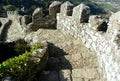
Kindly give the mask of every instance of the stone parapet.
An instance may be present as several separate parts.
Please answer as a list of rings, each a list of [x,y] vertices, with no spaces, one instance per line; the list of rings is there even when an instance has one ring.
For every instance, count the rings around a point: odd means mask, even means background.
[[[111,16],[109,21],[107,25],[107,23],[106,20],[103,19],[99,16],[94,15],[89,17],[89,14],[88,15],[87,14],[88,13],[90,12],[88,7],[82,4],[78,6],[74,8],[73,7],[73,12],[72,16],[66,16],[61,13],[58,13],[57,16],[57,29],[61,30],[72,35],[76,38],[80,38],[86,46],[88,48],[96,52],[96,54],[98,58],[99,66],[100,66],[99,70],[103,76],[105,80],[106,81],[120,81],[120,77],[119,79],[120,73],[120,64],[119,60],[120,56],[120,37],[120,20],[119,15],[120,17],[120,12],[115,13]],[[81,18],[82,19],[86,21],[90,21],[88,22],[81,22]],[[86,14],[87,16],[86,16],[82,16],[83,12],[85,12]]]

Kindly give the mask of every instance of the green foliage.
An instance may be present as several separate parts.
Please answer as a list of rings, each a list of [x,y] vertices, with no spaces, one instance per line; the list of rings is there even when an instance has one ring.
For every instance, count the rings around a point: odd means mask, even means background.
[[[16,7],[12,5],[7,5],[2,8],[5,10],[10,11],[11,9],[11,11],[16,9]]]
[[[30,53],[31,52],[28,52],[24,53],[24,54],[17,57],[11,58],[1,64],[0,65],[0,76],[10,75],[14,76],[18,76],[19,74],[17,73],[20,73],[26,70],[25,68],[27,67],[28,57],[28,56]]]
[[[38,7],[42,7],[43,9],[47,9],[52,1],[55,1],[53,0],[30,0],[32,1],[26,0],[3,0],[3,2],[6,6],[3,8],[6,10],[11,10],[9,9],[16,10],[20,11],[21,14],[29,14],[33,12],[33,10],[37,8]],[[92,6],[91,10],[93,14],[104,13],[104,8],[101,8],[103,7],[99,5],[92,2],[93,1],[87,0],[68,0],[69,1],[76,5],[80,4],[81,2],[86,4],[90,6],[91,8]],[[21,11],[22,6],[23,7],[27,9],[25,11]],[[59,0],[59,1],[64,2],[67,0]],[[12,6],[13,5],[15,6]]]
[[[35,49],[39,48],[41,48],[43,47],[39,44],[41,43],[35,43],[33,47],[31,49],[32,53]]]
[[[48,8],[49,5],[50,4],[50,0],[44,0],[43,2],[42,0],[2,0],[2,1],[6,5],[4,9],[7,10],[11,9],[11,6],[8,5],[14,5],[16,8],[11,10],[20,10],[20,12],[21,14],[29,14],[32,13],[34,9],[36,9],[37,7],[43,7],[45,9],[45,8]],[[24,8],[26,8],[25,11],[22,11],[21,8],[25,7]],[[6,8],[7,7],[7,8]],[[16,9],[17,8],[17,9]]]
[[[38,64],[34,63],[33,62],[29,60],[29,58],[32,52],[40,47],[40,44],[38,43],[36,44],[32,47],[30,51],[27,51],[21,55],[20,54],[17,58],[17,56],[9,59],[0,64],[0,77],[7,76],[11,76],[17,79],[16,81],[30,81],[35,75],[37,71],[37,67],[39,67]]]
[[[13,57],[18,56],[23,53],[25,53],[25,51],[29,51],[30,50],[30,46],[28,46],[26,42],[24,40],[20,39],[21,40],[17,40],[16,42],[5,43],[7,42],[3,43],[0,43],[0,63],[4,61],[9,58]]]
[[[25,52],[27,49],[29,51],[30,48],[24,40],[20,39],[16,41],[15,40],[13,47],[15,49],[13,49],[16,54],[17,55],[21,54]]]

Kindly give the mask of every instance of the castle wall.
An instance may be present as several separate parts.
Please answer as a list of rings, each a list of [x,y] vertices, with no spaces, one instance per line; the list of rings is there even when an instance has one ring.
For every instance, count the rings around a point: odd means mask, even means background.
[[[75,14],[71,16],[66,16],[61,13],[58,13],[57,16],[57,29],[62,30],[64,32],[68,33],[76,38],[80,38],[86,46],[88,48],[95,51],[98,59],[99,65],[100,66],[99,70],[101,74],[101,78],[103,74],[105,81],[120,81],[120,63],[119,59],[120,55],[119,46],[119,38],[120,40],[119,33],[119,28],[118,15],[116,15],[116,14],[111,17],[108,25],[108,29],[107,32],[99,30],[98,31],[98,27],[100,27],[100,25],[103,29],[105,27],[101,24],[103,24],[103,20],[101,19],[97,19],[97,16],[93,23],[91,20],[87,20],[92,23],[83,23],[77,22],[81,19],[77,14],[75,19]],[[74,11],[74,10],[76,7],[73,9],[73,13],[80,14],[79,11],[82,9],[77,9],[75,13]],[[92,22],[94,25],[93,27]],[[80,4],[79,6],[81,6]],[[105,26],[107,26],[106,24]],[[115,41],[116,39],[116,43]],[[120,15],[120,12],[119,13]],[[107,27],[106,28],[107,30]],[[116,27],[118,28],[115,28]]]
[[[7,34],[7,41],[15,40],[26,37],[24,32],[31,30],[32,31],[36,31],[40,28],[48,28],[52,27],[56,25],[56,17],[57,19],[57,29],[61,30],[66,33],[68,33],[76,38],[80,38],[86,46],[88,48],[96,52],[99,64],[99,70],[101,74],[101,78],[103,74],[103,76],[106,81],[120,81],[120,69],[119,71],[120,65],[120,59],[119,61],[120,54],[119,48],[120,50],[120,31],[119,33],[120,27],[120,12],[118,12],[112,15],[110,18],[108,26],[107,25],[105,21],[98,16],[89,16],[90,14],[90,9],[89,7],[84,5],[85,4],[78,5],[77,7],[73,8],[72,4],[71,4],[67,2],[60,8],[61,12],[56,15],[57,11],[56,10],[56,5],[54,5],[51,7],[50,8],[50,16],[46,17],[45,18],[43,14],[42,16],[42,10],[38,9],[36,10],[31,19],[27,16],[21,16],[16,12],[8,11],[7,13],[8,19],[7,21],[3,22],[3,21],[1,18],[2,25],[0,29],[1,33],[7,26],[4,26],[5,23],[9,21],[8,20],[11,20],[11,24],[9,24],[9,30],[8,28],[6,32]],[[60,3],[58,4],[57,2],[57,7],[61,5]],[[53,10],[56,13],[52,13]],[[71,15],[72,12],[72,17]]]

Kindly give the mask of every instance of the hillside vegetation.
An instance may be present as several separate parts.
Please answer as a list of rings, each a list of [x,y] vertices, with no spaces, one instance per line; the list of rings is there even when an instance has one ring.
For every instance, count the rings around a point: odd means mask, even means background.
[[[7,10],[13,10],[21,12],[23,14],[31,14],[35,8],[40,7],[44,8],[44,10],[47,10],[52,1],[55,1],[53,0],[4,0],[0,1],[4,4],[4,9]],[[92,14],[105,14],[107,12],[112,12],[110,11],[116,12],[119,8],[118,2],[110,2],[103,0],[105,1],[97,0],[98,1],[94,0],[68,0],[69,1],[76,5],[80,4],[81,2],[86,4],[90,6],[91,8]],[[67,0],[59,0],[59,1],[64,2]],[[117,7],[115,6],[118,5]]]

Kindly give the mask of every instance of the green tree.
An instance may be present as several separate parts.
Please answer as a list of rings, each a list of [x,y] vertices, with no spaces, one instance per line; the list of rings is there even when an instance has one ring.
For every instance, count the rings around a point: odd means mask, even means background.
[[[5,11],[6,9],[6,11],[15,10],[16,8],[16,7],[12,5],[7,5],[3,7]]]

